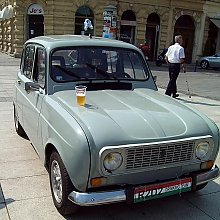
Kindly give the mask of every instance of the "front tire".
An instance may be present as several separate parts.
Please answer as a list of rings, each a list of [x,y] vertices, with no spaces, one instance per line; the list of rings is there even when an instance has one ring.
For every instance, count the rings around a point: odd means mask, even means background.
[[[209,65],[208,61],[204,60],[203,59],[200,63],[200,67],[203,69],[207,69],[209,66]]]
[[[59,154],[55,151],[51,154],[50,161],[49,173],[50,175],[50,184],[53,201],[55,206],[59,212],[61,214],[65,216],[66,215],[72,214],[76,212],[78,208],[78,206],[73,203],[68,199],[68,195],[73,191],[73,186],[63,162]]]

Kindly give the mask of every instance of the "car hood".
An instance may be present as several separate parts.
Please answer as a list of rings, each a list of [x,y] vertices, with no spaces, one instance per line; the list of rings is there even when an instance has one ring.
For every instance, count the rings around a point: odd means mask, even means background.
[[[102,146],[123,144],[130,143],[146,142],[156,140],[176,139],[194,136],[205,135],[210,132],[209,128],[202,117],[176,100],[167,96],[163,95],[156,91],[148,89],[136,89],[132,91],[107,90],[97,91],[87,91],[86,98],[86,103],[85,107],[78,106],[76,103],[75,91],[62,91],[54,94],[55,99],[77,120],[87,136],[88,140],[93,142],[93,144]]]

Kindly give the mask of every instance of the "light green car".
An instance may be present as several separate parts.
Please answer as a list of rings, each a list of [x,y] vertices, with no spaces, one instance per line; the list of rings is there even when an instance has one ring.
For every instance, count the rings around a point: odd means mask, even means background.
[[[14,104],[14,116],[16,132],[20,135],[27,135],[49,172],[51,189],[53,200],[56,207],[61,214],[65,215],[76,211],[79,206],[88,206],[118,202],[136,203],[177,194],[188,191],[195,191],[201,189],[210,181],[218,177],[220,169],[214,164],[219,150],[219,131],[216,125],[204,115],[195,110],[189,108],[172,98],[159,93],[150,71],[149,67],[141,51],[133,45],[119,41],[95,37],[64,35],[66,36],[43,36],[31,39],[25,43],[15,87]],[[76,93],[75,86],[86,86],[86,92],[81,90]]]

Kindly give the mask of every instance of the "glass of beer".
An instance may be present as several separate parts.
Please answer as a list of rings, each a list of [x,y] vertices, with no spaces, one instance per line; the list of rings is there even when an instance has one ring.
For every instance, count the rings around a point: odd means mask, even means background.
[[[81,85],[75,87],[76,94],[77,104],[81,106],[84,106],[86,101],[86,96],[85,98],[86,94],[86,88],[88,87]]]

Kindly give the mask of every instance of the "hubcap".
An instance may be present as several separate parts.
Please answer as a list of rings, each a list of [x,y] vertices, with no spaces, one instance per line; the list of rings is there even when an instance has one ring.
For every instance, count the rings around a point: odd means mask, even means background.
[[[55,160],[54,159],[51,165],[51,182],[53,194],[55,198],[58,203],[61,203],[62,199],[62,180],[60,168],[58,162]]]
[[[205,68],[207,67],[207,62],[203,61],[205,62],[202,62],[202,67]]]

